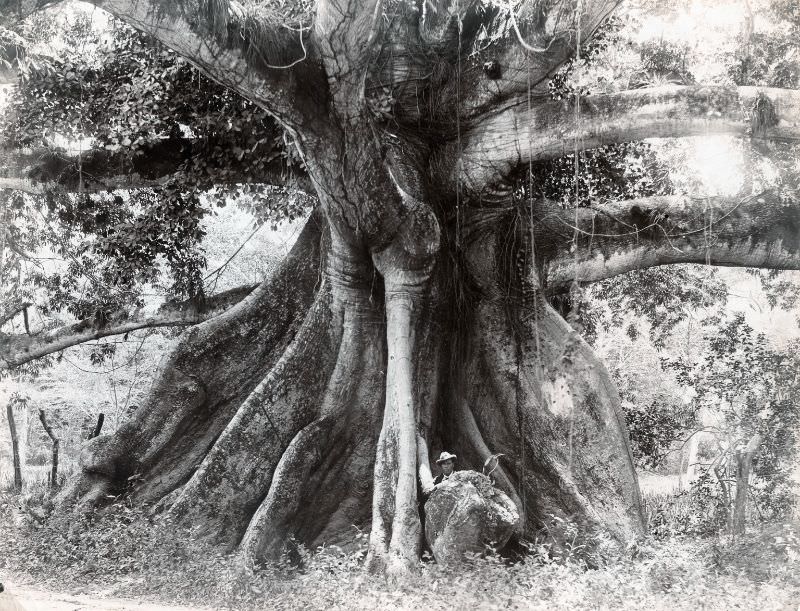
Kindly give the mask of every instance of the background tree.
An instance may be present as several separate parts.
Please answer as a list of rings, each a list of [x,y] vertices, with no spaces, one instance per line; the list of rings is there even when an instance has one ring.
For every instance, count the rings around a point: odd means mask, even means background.
[[[772,519],[785,517],[791,509],[794,499],[790,483],[793,474],[798,417],[796,362],[796,340],[782,350],[772,348],[764,335],[755,333],[739,313],[728,320],[720,320],[706,332],[702,349],[692,357],[685,356],[669,361],[668,366],[675,371],[681,384],[692,389],[695,409],[704,409],[717,416],[711,432],[716,441],[712,467],[718,467],[721,502],[726,516],[731,511],[732,491],[740,492],[742,482],[730,481],[742,469],[735,461],[737,452],[741,452],[751,439],[758,437],[758,452],[753,471],[758,483],[752,492],[759,512],[763,517]]]

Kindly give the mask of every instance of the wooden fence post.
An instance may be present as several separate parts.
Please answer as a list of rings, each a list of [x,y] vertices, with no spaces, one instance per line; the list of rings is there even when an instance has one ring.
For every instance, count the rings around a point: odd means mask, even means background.
[[[745,449],[736,451],[737,471],[737,475],[736,494],[734,507],[733,528],[734,535],[744,533],[746,524],[746,507],[750,473],[752,464],[752,460],[761,443],[762,439],[760,434],[755,434],[749,441]]]
[[[52,468],[48,479],[51,488],[56,488],[58,485],[58,471],[59,451],[60,441],[54,434],[52,429],[47,422],[44,410],[40,409],[39,412],[39,418],[44,428],[52,442]]]
[[[88,438],[90,440],[100,435],[103,426],[104,420],[104,413],[99,413],[97,423],[94,429],[90,434]]]
[[[22,487],[22,478],[19,448],[19,443],[13,411],[12,403],[10,401],[7,405],[7,415],[11,436],[14,474],[14,485],[15,489],[20,490]]]

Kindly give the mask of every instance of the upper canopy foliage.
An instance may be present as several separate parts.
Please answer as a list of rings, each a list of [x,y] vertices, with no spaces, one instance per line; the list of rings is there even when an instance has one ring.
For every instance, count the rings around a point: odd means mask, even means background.
[[[172,296],[203,296],[202,220],[209,211],[244,193],[260,223],[295,218],[309,208],[309,197],[293,188],[293,167],[302,173],[301,165],[285,136],[266,112],[202,75],[186,61],[121,22],[99,18],[95,12],[77,11],[36,13],[20,29],[29,39],[30,56],[7,110],[3,133],[6,149],[27,147],[56,158],[38,169],[53,184],[41,195],[4,191],[11,255],[4,258],[6,291],[30,302],[36,292],[42,313],[64,309],[79,318],[141,305],[138,295],[143,285],[163,284]],[[66,261],[66,268],[35,265],[35,257],[44,248]],[[76,192],[58,186],[65,175],[79,176]]]

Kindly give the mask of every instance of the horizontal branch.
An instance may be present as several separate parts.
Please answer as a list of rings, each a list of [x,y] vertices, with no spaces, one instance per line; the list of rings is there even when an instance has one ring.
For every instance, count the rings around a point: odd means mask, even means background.
[[[129,159],[123,155],[103,149],[96,149],[74,154],[46,147],[31,148],[0,148],[0,189],[11,189],[31,193],[42,193],[49,189],[56,189],[73,192],[81,190],[90,191],[152,187],[160,184],[170,175],[177,171],[185,158],[182,151],[184,145],[189,146],[189,141],[165,140],[142,149],[144,154]]]
[[[120,190],[157,187],[166,183],[172,175],[181,170],[185,161],[195,155],[193,151],[195,142],[190,139],[165,139],[141,149],[142,154],[130,157],[124,152],[115,153],[104,149],[92,149],[79,155],[43,147],[36,149],[0,148],[0,189],[8,189],[37,194],[52,189],[70,192]],[[288,178],[285,164],[279,155],[273,160],[259,168],[257,174],[250,173],[240,165],[229,167],[224,179],[226,185],[247,182],[255,182],[259,184],[284,185]],[[311,193],[314,189],[301,169],[293,169],[290,177],[294,185]]]
[[[450,166],[454,169],[448,183],[456,184],[457,179],[468,191],[478,194],[531,161],[558,158],[582,150],[613,144],[655,138],[669,138],[718,134],[726,134],[768,139],[800,140],[800,91],[794,90],[745,87],[666,87],[628,91],[614,94],[588,96],[580,99],[580,112],[576,113],[575,100],[530,103],[526,97],[510,103],[497,113],[481,120],[462,134],[460,156],[457,143],[450,145],[443,155],[461,161]],[[770,103],[761,116],[754,111],[759,101],[767,98]]]
[[[800,269],[800,193],[789,194],[767,191],[754,196],[694,198],[683,196],[662,196],[615,202],[574,210],[563,210],[552,204],[538,204],[534,211],[535,218],[534,239],[543,252],[545,282],[550,289],[566,285],[574,280],[592,282],[640,269],[675,263],[700,263],[723,266],[740,266],[779,269]]]
[[[72,324],[45,331],[32,335],[12,335],[0,333],[0,371],[17,366],[49,354],[89,341],[146,328],[195,325],[218,315],[242,300],[255,289],[257,285],[251,285],[227,291],[206,299],[202,304],[192,300],[176,303],[168,303],[161,307],[156,313],[147,315],[130,315],[126,312],[121,312],[104,317],[104,322],[99,325],[95,319],[85,319]]]

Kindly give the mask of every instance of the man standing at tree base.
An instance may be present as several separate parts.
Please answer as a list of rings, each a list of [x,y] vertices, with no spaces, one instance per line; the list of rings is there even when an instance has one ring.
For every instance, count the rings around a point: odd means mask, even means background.
[[[439,465],[442,471],[434,480],[434,485],[437,485],[450,478],[450,477],[454,472],[455,460],[457,456],[446,451],[443,451],[440,456],[436,461],[437,465]]]

